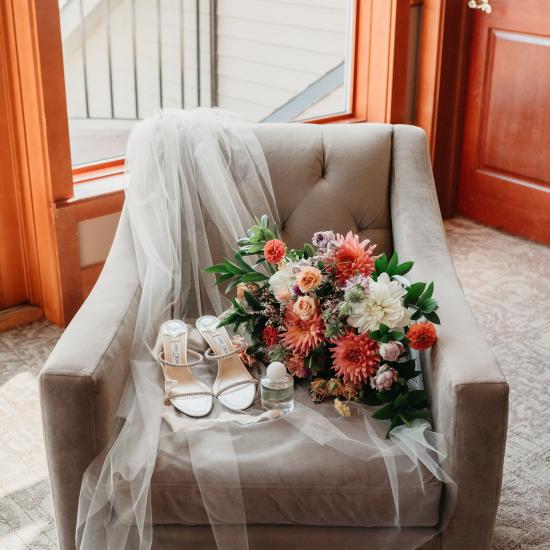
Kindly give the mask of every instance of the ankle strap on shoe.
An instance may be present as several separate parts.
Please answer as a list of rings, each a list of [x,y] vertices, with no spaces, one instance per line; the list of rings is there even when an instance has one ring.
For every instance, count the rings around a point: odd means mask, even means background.
[[[211,348],[207,349],[204,354],[204,358],[209,361],[215,361],[235,355],[240,353],[245,350],[247,346],[244,344],[237,347],[233,350],[227,353],[218,355],[214,354]]]
[[[187,353],[188,357],[192,356],[194,359],[185,363],[175,363],[168,361],[164,359],[164,352],[161,350],[158,355],[158,361],[164,366],[179,368],[190,368],[195,366],[199,364],[204,360],[203,356],[199,353],[192,350],[188,350]]]

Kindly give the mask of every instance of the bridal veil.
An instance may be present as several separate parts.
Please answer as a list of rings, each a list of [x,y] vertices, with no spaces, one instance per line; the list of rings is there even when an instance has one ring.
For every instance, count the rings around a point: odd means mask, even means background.
[[[137,124],[129,137],[126,163],[130,177],[123,214],[131,226],[141,291],[131,354],[131,374],[118,410],[119,424],[110,446],[90,465],[83,479],[78,512],[76,543],[79,549],[145,550],[155,546],[153,508],[162,505],[162,495],[152,495],[151,486],[156,471],[178,467],[188,473],[187,487],[193,487],[196,505],[191,514],[200,523],[210,525],[218,550],[248,550],[247,522],[261,521],[261,510],[250,510],[243,488],[250,480],[250,464],[259,462],[267,469],[281,459],[283,448],[289,471],[306,471],[308,466],[294,462],[305,439],[311,453],[329,451],[342,468],[352,461],[363,463],[366,470],[375,461],[383,465],[383,477],[391,487],[392,501],[373,532],[372,538],[366,536],[364,548],[415,548],[431,537],[437,528],[404,528],[422,524],[423,504],[417,501],[415,508],[404,510],[401,479],[415,475],[419,484],[424,483],[424,471],[452,494],[455,487],[440,465],[445,458],[444,440],[424,421],[418,421],[410,428],[399,427],[393,431],[390,439],[385,439],[386,425],[370,419],[370,411],[362,407],[353,408],[354,419],[339,417],[329,406],[312,404],[304,389],[297,389],[295,410],[288,416],[274,420],[264,419],[257,405],[242,415],[224,412],[218,404],[209,418],[195,419],[185,418],[164,404],[162,372],[156,360],[155,345],[160,323],[173,317],[191,321],[206,313],[220,315],[227,305],[212,276],[202,270],[230,252],[236,240],[244,236],[257,217],[266,214],[281,227],[266,159],[254,131],[237,116],[218,109],[197,109],[192,111],[164,110]],[[289,524],[300,524],[299,513],[292,503],[278,503]],[[318,526],[331,525],[324,517],[331,511],[319,510]],[[262,475],[253,478],[254,485],[262,487]],[[193,549],[193,545],[182,540],[178,547]],[[201,375],[207,380],[213,375],[206,367]],[[354,487],[350,487],[349,498],[354,498]]]

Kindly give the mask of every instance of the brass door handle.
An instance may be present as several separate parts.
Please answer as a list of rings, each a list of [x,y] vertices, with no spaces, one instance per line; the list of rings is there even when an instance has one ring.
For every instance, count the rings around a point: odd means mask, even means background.
[[[485,13],[490,14],[492,11],[492,7],[489,0],[468,0],[468,7],[472,9],[475,9],[480,10]]]

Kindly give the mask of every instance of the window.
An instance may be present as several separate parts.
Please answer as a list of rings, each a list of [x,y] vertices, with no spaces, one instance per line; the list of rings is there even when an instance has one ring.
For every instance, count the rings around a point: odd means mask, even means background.
[[[136,120],[159,108],[190,108],[215,105],[237,112],[250,121],[288,122],[342,114],[350,111],[350,70],[352,53],[355,4],[354,0],[59,0],[72,164],[78,166],[123,156],[128,133]]]

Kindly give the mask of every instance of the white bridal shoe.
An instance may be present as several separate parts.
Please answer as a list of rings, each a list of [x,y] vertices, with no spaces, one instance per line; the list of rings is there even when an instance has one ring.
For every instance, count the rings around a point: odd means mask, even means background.
[[[179,411],[191,417],[201,417],[209,414],[213,405],[213,395],[211,390],[204,382],[197,380],[190,369],[203,361],[203,356],[199,353],[187,349],[188,331],[188,326],[185,322],[178,320],[171,320],[166,322],[161,326],[159,336],[161,343],[161,350],[158,358],[162,366],[165,380],[165,398]],[[191,355],[191,361],[187,360]]]
[[[235,349],[234,345],[224,327],[218,328],[220,321],[216,316],[203,316],[196,320],[196,327],[202,336],[210,347],[205,354],[205,359],[218,361],[218,372],[213,387],[214,396],[228,409],[236,411],[243,411],[253,404],[256,393],[256,381],[248,371],[238,355],[241,349]]]

